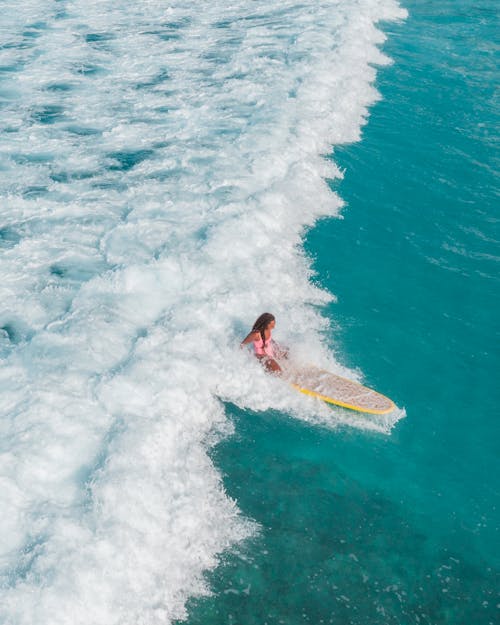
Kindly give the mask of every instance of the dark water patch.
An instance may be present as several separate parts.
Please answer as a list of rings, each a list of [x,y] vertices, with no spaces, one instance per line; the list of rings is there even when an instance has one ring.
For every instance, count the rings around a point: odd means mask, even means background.
[[[283,27],[283,18],[284,18],[295,13],[299,13],[307,8],[303,5],[298,3],[290,7],[286,6],[283,8],[270,9],[269,11],[261,13],[247,15],[238,20],[240,22],[245,22],[256,23],[261,26],[269,26],[271,27],[276,26],[279,28]]]
[[[43,186],[39,186],[33,185],[34,186],[29,186],[24,189],[22,193],[22,196],[29,199],[33,199],[47,195],[48,191],[47,187]]]
[[[52,265],[50,268],[50,272],[51,274],[61,278],[65,277],[66,273],[66,271],[64,267],[57,265]]]
[[[243,40],[243,37],[239,36],[230,36],[232,37],[228,37],[223,40],[224,45],[236,47],[234,46],[240,46]]]
[[[46,105],[32,111],[31,116],[34,121],[44,124],[49,125],[56,123],[65,119],[64,110],[63,106],[52,104],[50,105]]]
[[[8,50],[17,49],[21,50],[26,49],[33,47],[33,43],[30,42],[25,40],[20,40],[22,41],[13,41],[4,43],[0,46],[0,50]]]
[[[235,73],[228,75],[227,80],[242,80],[246,79],[248,75],[242,72],[235,72]]]
[[[13,247],[19,243],[21,237],[17,231],[9,227],[2,227],[0,230],[0,249],[9,249]]]
[[[45,90],[50,92],[61,93],[72,91],[75,87],[75,83],[61,82],[55,82],[57,83],[52,83],[46,86]]]
[[[28,25],[26,28],[31,31],[39,31],[46,30],[47,28],[47,23],[42,21],[38,21]]]
[[[160,27],[153,30],[145,31],[143,34],[154,35],[165,41],[173,41],[180,40],[184,34],[181,32],[191,24],[191,18],[184,18],[179,20],[165,22],[160,25]]]
[[[154,149],[163,149],[172,146],[173,142],[171,141],[158,141],[153,144]]]
[[[174,40],[172,41],[181,40],[181,34],[174,32],[170,32],[163,30],[156,29],[154,30],[144,31],[143,34],[148,35],[152,35],[156,36],[165,41]]]
[[[24,63],[15,63],[17,64],[0,65],[0,74],[3,73],[15,73],[19,71],[24,67]]]
[[[210,236],[213,231],[213,226],[207,225],[198,229],[195,233],[195,238],[198,242],[202,243],[206,243],[208,241]]]
[[[221,21],[217,21],[212,24],[213,27],[219,29],[227,29],[232,27],[233,22],[229,20],[219,20]]]
[[[160,107],[155,107],[154,110],[156,112],[164,114],[167,114],[173,110],[176,110],[174,106],[174,108],[169,106],[158,106]]]
[[[174,30],[181,30],[186,28],[192,24],[192,19],[189,17],[185,17],[177,20],[172,20],[162,23],[162,27]]]
[[[108,268],[107,264],[103,261],[98,259],[94,260],[84,259],[68,259],[57,263],[54,263],[50,266],[49,271],[51,275],[61,279],[79,282],[85,282],[91,279],[96,275],[100,274]]]
[[[85,42],[95,48],[107,48],[108,42],[114,40],[115,36],[111,33],[102,32],[104,33],[88,33],[85,37]]]
[[[181,35],[179,33],[172,31],[161,31],[156,33],[159,38],[164,41],[179,40],[181,39]]]
[[[223,65],[228,63],[231,59],[231,53],[226,50],[222,50],[212,50],[202,54],[202,58],[216,65]]]
[[[74,72],[77,74],[88,77],[91,77],[104,72],[103,68],[99,66],[91,64],[82,64],[74,67]]]
[[[29,326],[20,320],[10,320],[8,321],[0,322],[0,336],[4,341],[7,340],[12,345],[17,345],[28,340],[33,336],[33,332]]]
[[[115,152],[107,154],[107,157],[116,162],[111,165],[107,168],[112,171],[128,171],[140,163],[150,158],[153,154],[153,150],[144,149],[142,150],[136,150]]]
[[[147,179],[151,179],[160,181],[164,181],[179,178],[184,175],[189,174],[189,171],[183,168],[174,168],[166,170],[159,170],[146,176]]]
[[[36,22],[26,27],[22,34],[24,38],[31,39],[35,39],[39,37],[47,28],[47,24],[44,22]]]
[[[55,182],[60,183],[68,183],[72,181],[79,180],[83,180],[91,178],[95,176],[96,172],[83,171],[77,172],[66,172],[54,172],[50,174],[50,178]]]
[[[109,190],[120,192],[127,190],[127,184],[124,182],[118,181],[114,179],[105,179],[97,182],[91,183],[91,187],[94,189]]]
[[[141,89],[154,87],[158,85],[162,84],[171,79],[167,69],[162,69],[158,74],[149,80],[142,82],[136,84],[136,89]]]
[[[90,136],[102,134],[102,131],[96,128],[86,126],[74,125],[70,125],[65,128],[66,131],[79,136]]]

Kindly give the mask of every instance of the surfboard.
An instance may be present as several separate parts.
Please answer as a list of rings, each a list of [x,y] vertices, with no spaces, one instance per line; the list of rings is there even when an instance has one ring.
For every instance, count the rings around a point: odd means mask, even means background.
[[[285,377],[294,388],[303,393],[320,399],[328,403],[334,404],[355,411],[372,414],[386,414],[395,409],[395,404],[387,397],[375,391],[356,382],[314,366],[308,366],[297,368],[290,368],[285,373]]]

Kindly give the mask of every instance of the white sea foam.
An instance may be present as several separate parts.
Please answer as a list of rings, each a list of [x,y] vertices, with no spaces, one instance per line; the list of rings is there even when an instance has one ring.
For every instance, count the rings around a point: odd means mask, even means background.
[[[220,399],[259,411],[273,407],[319,424],[345,423],[347,417],[294,392],[280,381],[265,375],[252,357],[235,347],[259,312],[271,309],[279,320],[276,336],[318,364],[340,370],[320,338],[327,325],[318,308],[332,297],[311,284],[310,263],[301,250],[301,236],[319,217],[336,215],[342,203],[328,188],[324,178],[341,176],[334,163],[323,158],[335,143],[357,140],[369,106],[376,98],[373,64],[388,62],[376,46],[385,38],[373,23],[404,16],[393,0],[345,0],[314,2],[186,2],[59,1],[3,2],[0,36],[0,93],[2,136],[0,231],[0,387],[1,391],[0,520],[1,622],[11,625],[164,624],[184,616],[186,597],[207,592],[202,573],[216,565],[219,553],[254,530],[226,494],[206,451],[217,437],[231,431]],[[389,430],[393,422],[351,420],[352,425]]]

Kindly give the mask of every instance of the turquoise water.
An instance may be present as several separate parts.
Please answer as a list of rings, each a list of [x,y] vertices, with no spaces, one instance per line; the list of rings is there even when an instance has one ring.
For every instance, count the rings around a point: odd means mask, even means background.
[[[323,220],[310,231],[305,247],[314,260],[317,282],[337,295],[339,301],[326,307],[333,326],[325,338],[344,364],[361,369],[367,383],[392,397],[408,414],[388,436],[347,429],[330,430],[312,427],[275,412],[255,413],[227,405],[237,433],[217,446],[213,456],[229,495],[237,501],[242,512],[260,523],[260,534],[231,553],[208,578],[215,595],[189,604],[189,624],[337,623],[366,624],[497,624],[500,557],[498,494],[499,458],[499,299],[498,242],[500,238],[498,132],[498,14],[492,2],[456,2],[406,2],[410,15],[405,23],[384,28],[390,37],[383,49],[395,62],[379,72],[377,86],[383,99],[373,107],[360,143],[335,148],[332,158],[346,172],[343,181],[332,186],[346,202],[342,220]]]

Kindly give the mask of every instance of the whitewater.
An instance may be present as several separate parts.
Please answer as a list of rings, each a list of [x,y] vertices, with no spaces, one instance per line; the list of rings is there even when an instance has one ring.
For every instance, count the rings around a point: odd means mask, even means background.
[[[0,620],[7,625],[162,624],[186,617],[186,599],[209,592],[203,573],[216,566],[221,553],[258,531],[257,524],[239,513],[237,502],[228,498],[207,452],[219,439],[232,433],[223,402],[254,410],[278,409],[321,426],[342,423],[388,431],[400,414],[368,421],[332,411],[267,375],[239,344],[256,317],[267,309],[277,316],[276,336],[300,356],[337,372],[342,370],[323,340],[328,324],[321,307],[334,296],[317,287],[302,243],[304,234],[319,218],[337,216],[343,203],[326,181],[343,176],[329,155],[334,145],[358,140],[370,106],[377,98],[374,67],[389,62],[378,48],[385,39],[378,22],[404,18],[405,12],[392,0],[204,2],[11,0],[3,3],[0,31],[0,192],[0,410]]]

